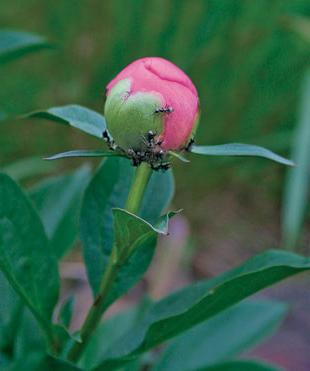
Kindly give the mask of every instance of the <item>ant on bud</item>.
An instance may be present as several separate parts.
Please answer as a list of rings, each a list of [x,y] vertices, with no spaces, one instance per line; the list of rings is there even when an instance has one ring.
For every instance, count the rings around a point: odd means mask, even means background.
[[[191,138],[187,145],[186,145],[184,149],[187,151],[190,151],[191,149],[191,148],[195,142],[194,138]]]
[[[103,140],[107,143],[108,147],[112,150],[114,150],[118,147],[117,146],[114,141],[110,136],[107,130],[106,130],[105,131],[104,130],[102,134]]]
[[[171,106],[167,106],[165,107],[161,107],[156,109],[155,112],[156,113],[168,113],[168,114],[173,112],[174,110]]]

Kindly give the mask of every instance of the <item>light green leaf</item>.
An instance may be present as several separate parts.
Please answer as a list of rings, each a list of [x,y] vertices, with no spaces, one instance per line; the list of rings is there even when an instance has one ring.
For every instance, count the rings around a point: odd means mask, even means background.
[[[104,360],[94,371],[105,371],[112,370],[125,364],[140,354],[186,331],[246,298],[260,290],[294,274],[310,269],[310,258],[305,258],[294,254],[276,250],[271,250],[251,259],[239,267],[210,280],[199,282],[175,293],[154,304],[147,312],[141,322],[118,342],[111,344],[110,350],[103,355]]]
[[[32,312],[35,317],[47,331],[50,327],[50,322],[54,307],[57,301],[59,290],[59,278],[57,264],[56,260],[50,250],[47,238],[45,234],[44,229],[38,216],[27,198],[22,192],[18,185],[5,174],[0,174],[0,268],[12,286]],[[44,291],[42,288],[42,283],[44,283]]]
[[[284,371],[284,369],[271,365],[264,363],[258,362],[251,360],[240,360],[236,361],[230,361],[214,365],[194,371]]]
[[[45,38],[32,33],[13,30],[0,30],[0,64],[20,57],[26,54],[45,48],[50,48],[51,44],[47,42]]]
[[[227,143],[229,144],[215,145],[203,146],[193,145],[190,150],[192,153],[204,155],[219,156],[254,156],[266,158],[282,164],[290,166],[294,166],[294,162],[276,154],[269,150],[259,146],[247,144],[237,143]]]
[[[90,167],[84,166],[74,172],[69,174],[53,177],[42,182],[34,187],[30,192],[30,196],[38,211],[45,228],[45,230],[50,241],[51,249],[55,255],[59,258],[63,257],[73,246],[78,234],[78,226],[82,199],[84,191],[90,179]]]
[[[56,154],[49,157],[45,158],[45,160],[55,160],[67,158],[82,157],[125,157],[124,155],[118,152],[111,151],[93,150],[71,150],[73,151],[69,151]]]
[[[64,106],[55,107],[45,110],[35,111],[28,114],[24,117],[31,118],[44,118],[56,122],[69,125],[96,137],[102,139],[103,132],[106,130],[106,123],[104,117],[100,114],[88,108],[78,105],[66,105]]]
[[[300,110],[300,118],[296,130],[295,139],[293,145],[293,158],[297,165],[295,168],[289,170],[285,190],[283,204],[283,216],[282,229],[284,245],[288,248],[294,248],[297,243],[307,207],[309,205],[310,183],[310,96],[310,71],[305,79],[302,100]]]
[[[267,301],[249,301],[242,302],[228,309],[205,322],[196,326],[179,337],[171,343],[163,353],[159,361],[152,370],[155,371],[167,371],[171,370],[186,371],[200,369],[212,364],[232,358],[257,344],[274,330],[280,323],[286,311],[286,306],[280,303]]]
[[[43,158],[33,157],[29,157],[14,162],[7,165],[0,170],[5,173],[15,180],[18,181],[26,179],[35,176],[47,174],[51,172],[56,169],[55,164],[46,162],[41,159]]]

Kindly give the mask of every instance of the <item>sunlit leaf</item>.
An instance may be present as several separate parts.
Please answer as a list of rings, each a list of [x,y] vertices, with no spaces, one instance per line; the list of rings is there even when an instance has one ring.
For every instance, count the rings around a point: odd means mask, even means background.
[[[190,150],[192,153],[211,156],[249,156],[262,157],[282,164],[290,166],[294,166],[294,162],[276,154],[273,152],[265,148],[259,146],[247,144],[237,143],[227,143],[229,144],[203,146],[193,145]]]
[[[98,138],[102,139],[103,132],[106,130],[106,123],[104,117],[100,114],[88,108],[78,105],[72,105],[74,104],[62,106],[49,108],[49,109],[32,112],[26,115],[25,117],[30,118],[44,118],[48,120],[61,123],[66,124],[85,132]]]

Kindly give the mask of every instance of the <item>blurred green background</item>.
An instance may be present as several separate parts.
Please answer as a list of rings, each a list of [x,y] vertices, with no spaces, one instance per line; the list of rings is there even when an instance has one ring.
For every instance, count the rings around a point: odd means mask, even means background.
[[[13,116],[37,109],[72,103],[77,103],[102,112],[106,85],[125,65],[142,56],[160,56],[171,60],[187,72],[198,88],[201,102],[201,121],[196,139],[198,144],[218,144],[228,142],[243,142],[261,145],[290,157],[292,140],[298,117],[298,105],[301,95],[301,83],[310,60],[309,29],[306,19],[310,14],[310,2],[306,0],[114,0],[64,0],[0,0],[0,27],[31,31],[45,36],[56,45],[54,49],[30,55],[0,68],[0,110],[5,112],[12,118],[0,123],[0,166],[21,158],[36,155],[43,156],[71,149],[100,148],[100,143],[72,129],[41,121],[15,120]],[[193,244],[210,250],[221,249],[220,259],[235,246],[241,251],[248,247],[257,250],[280,245],[280,207],[286,168],[261,159],[236,159],[193,157],[191,164],[176,164],[177,193],[174,203],[176,207],[184,207],[192,229],[197,233]],[[59,167],[72,167],[82,161],[62,161]],[[303,242],[308,240],[306,230]]]

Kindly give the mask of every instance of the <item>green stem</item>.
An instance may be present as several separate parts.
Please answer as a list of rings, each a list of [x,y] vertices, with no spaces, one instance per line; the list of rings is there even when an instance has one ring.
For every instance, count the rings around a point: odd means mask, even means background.
[[[88,313],[84,323],[82,326],[80,333],[81,342],[74,345],[68,353],[68,359],[73,362],[77,361],[81,355],[89,339],[95,330],[100,321],[101,318],[106,309],[106,300],[114,281],[121,266],[122,262],[117,260],[115,254],[114,255],[115,248],[113,247],[108,263],[102,278],[98,293]],[[137,214],[139,210],[145,190],[152,172],[148,164],[142,163],[137,169],[135,175],[127,200],[125,207],[126,210],[132,213]],[[124,251],[122,255],[126,256],[128,251]]]

